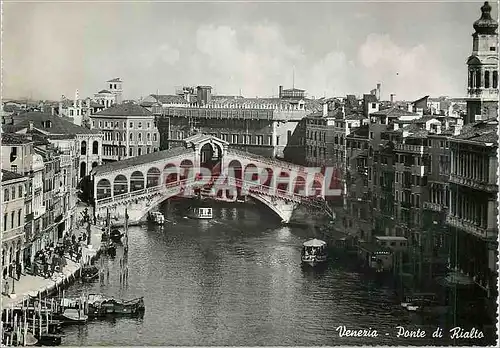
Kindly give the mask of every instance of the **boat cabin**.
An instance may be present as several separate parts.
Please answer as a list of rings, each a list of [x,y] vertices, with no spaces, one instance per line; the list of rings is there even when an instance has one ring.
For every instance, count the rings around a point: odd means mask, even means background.
[[[212,208],[206,207],[196,207],[198,208],[194,208],[193,211],[195,217],[201,219],[211,219],[213,216]]]
[[[393,265],[393,255],[391,250],[385,247],[375,244],[365,242],[358,245],[358,255],[359,259],[363,262],[365,266],[374,269],[378,272],[382,272],[391,270]]]
[[[303,243],[302,254],[306,256],[311,255],[325,255],[326,253],[326,248],[327,244],[323,241],[318,239],[313,239]]]

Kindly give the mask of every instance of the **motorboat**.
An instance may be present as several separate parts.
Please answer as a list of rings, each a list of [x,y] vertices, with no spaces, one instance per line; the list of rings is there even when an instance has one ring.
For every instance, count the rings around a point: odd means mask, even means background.
[[[60,318],[60,320],[65,323],[69,323],[80,324],[86,323],[88,319],[87,315],[83,313],[83,309],[79,309],[69,308],[70,309],[66,309],[61,313]]]
[[[321,240],[317,239],[312,239],[305,242],[302,249],[301,260],[303,264],[306,264],[314,267],[315,266],[326,262],[327,258],[327,243]]]
[[[110,233],[110,239],[116,243],[118,243],[120,242],[122,237],[124,234],[119,230],[115,228],[116,229],[112,229]]]
[[[405,297],[404,301],[400,303],[402,307],[407,308],[410,306],[415,307],[413,304],[417,302],[426,301],[436,301],[437,297],[438,296],[434,293],[415,293],[413,294]]]
[[[189,217],[193,219],[212,219],[213,217],[213,211],[211,207],[194,207],[189,211],[188,216]]]
[[[165,223],[165,218],[163,214],[159,212],[151,212],[149,215],[149,220],[157,224],[162,225]]]
[[[89,266],[84,266],[81,273],[81,277],[83,282],[90,282],[97,278],[99,275],[99,269],[95,266],[91,266],[93,265]]]

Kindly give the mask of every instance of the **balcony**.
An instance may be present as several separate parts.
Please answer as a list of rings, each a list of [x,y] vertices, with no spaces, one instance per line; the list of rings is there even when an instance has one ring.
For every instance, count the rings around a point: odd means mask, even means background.
[[[441,212],[445,209],[444,208],[441,204],[430,202],[424,202],[423,205],[423,209],[429,210],[437,212]]]
[[[46,207],[43,205],[41,206],[37,209],[34,210],[34,218],[36,219],[42,216],[46,213]]]
[[[398,151],[405,152],[416,154],[423,154],[428,153],[428,147],[426,146],[421,145],[401,144],[395,144],[394,150]]]
[[[488,230],[477,225],[473,223],[462,219],[455,216],[448,215],[446,218],[446,223],[451,226],[459,229],[483,239],[490,239],[495,240],[497,239],[498,231],[494,231]]]
[[[17,228],[2,232],[2,242],[4,243],[7,241],[21,237],[21,239],[24,235],[24,226],[20,226],[22,227],[17,227]]]
[[[451,174],[449,180],[450,183],[453,183],[458,185],[470,187],[470,188],[486,192],[493,193],[497,193],[498,191],[498,186],[495,184],[493,184],[481,181],[474,179],[468,178],[454,174]]]

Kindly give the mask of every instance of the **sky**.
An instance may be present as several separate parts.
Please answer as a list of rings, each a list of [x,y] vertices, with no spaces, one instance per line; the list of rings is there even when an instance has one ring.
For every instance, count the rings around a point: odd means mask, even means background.
[[[382,99],[388,100],[391,93],[396,94],[396,100],[415,100],[425,95],[461,97],[466,93],[467,70],[466,61],[472,50],[472,23],[480,17],[482,2],[275,2],[148,2],[144,1],[124,2],[32,2],[28,3],[4,1],[2,46],[3,69],[3,98],[25,98],[59,100],[62,94],[71,99],[78,88],[80,97],[90,96],[106,87],[107,80],[117,77],[123,79],[124,99],[135,99],[157,93],[172,94],[181,86],[211,85],[214,94],[253,97],[277,96],[279,85],[305,89],[308,96],[316,98],[368,93],[380,82]],[[490,2],[494,19],[498,16],[496,2]]]

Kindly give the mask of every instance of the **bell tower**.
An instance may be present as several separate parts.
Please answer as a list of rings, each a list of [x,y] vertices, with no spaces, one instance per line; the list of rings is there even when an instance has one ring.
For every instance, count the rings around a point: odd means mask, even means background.
[[[472,55],[467,59],[468,71],[467,115],[464,121],[465,124],[494,117],[497,118],[498,108],[498,34],[497,32],[498,24],[491,16],[491,7],[487,0],[481,8],[481,18],[474,22],[473,27],[476,31],[472,34],[473,42]]]

